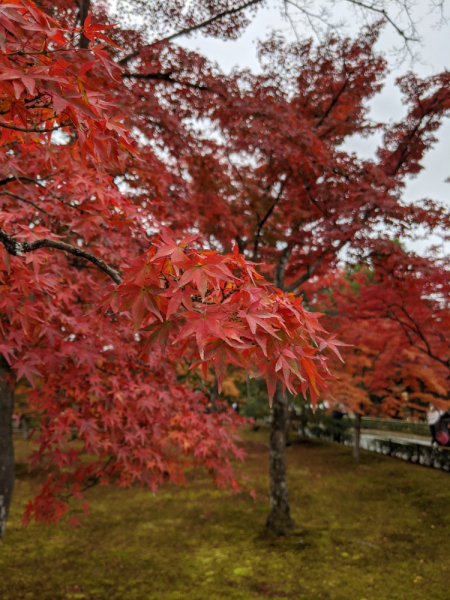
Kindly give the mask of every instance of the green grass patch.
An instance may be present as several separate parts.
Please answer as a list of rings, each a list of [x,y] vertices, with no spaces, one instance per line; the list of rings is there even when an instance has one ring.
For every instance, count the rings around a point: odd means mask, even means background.
[[[19,440],[17,479],[11,516],[0,552],[0,599],[5,600],[214,600],[218,599],[375,600],[447,600],[450,596],[450,478],[447,474],[364,451],[359,463],[353,461],[350,448],[318,441],[297,443],[288,448],[289,489],[293,516],[298,526],[296,533],[287,539],[275,539],[265,533],[265,520],[269,511],[268,492],[268,437],[266,428],[254,433],[246,430],[243,435],[247,458],[243,468],[257,494],[256,502],[245,492],[236,495],[214,488],[203,471],[191,471],[187,488],[166,487],[156,496],[144,489],[94,488],[89,494],[91,514],[82,528],[70,529],[63,525],[49,527],[33,524],[26,530],[20,525],[24,507],[40,478],[39,472],[28,473],[21,463],[30,446]]]

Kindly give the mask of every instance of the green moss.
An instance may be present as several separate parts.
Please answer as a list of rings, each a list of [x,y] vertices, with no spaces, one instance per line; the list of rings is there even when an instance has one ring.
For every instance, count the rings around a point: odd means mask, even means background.
[[[288,539],[274,539],[266,534],[264,526],[268,511],[268,462],[267,429],[255,433],[245,432],[248,457],[243,469],[258,494],[255,502],[247,492],[236,495],[215,489],[202,471],[191,471],[187,488],[166,487],[156,496],[144,489],[119,490],[114,488],[95,488],[89,495],[91,515],[79,529],[33,525],[23,530],[21,519],[26,502],[40,478],[39,472],[28,474],[20,465],[11,517],[0,553],[0,599],[5,600],[204,600],[228,599],[364,600],[444,600],[449,597],[450,547],[449,476],[445,474],[365,452],[358,464],[354,462],[349,448],[318,442],[295,444],[288,449],[289,481],[292,512],[299,529]],[[28,445],[20,441],[18,449],[19,461],[30,450]]]

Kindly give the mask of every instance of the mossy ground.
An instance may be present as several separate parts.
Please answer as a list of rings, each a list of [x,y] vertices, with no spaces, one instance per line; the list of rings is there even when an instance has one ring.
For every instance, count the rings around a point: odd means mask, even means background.
[[[268,512],[268,460],[267,431],[247,432],[243,443],[248,455],[243,469],[257,493],[256,502],[246,492],[235,495],[215,489],[203,471],[192,471],[187,488],[166,487],[156,496],[144,489],[95,488],[89,494],[91,514],[82,528],[69,529],[63,525],[48,527],[35,524],[24,530],[21,520],[25,504],[39,479],[39,474],[27,474],[20,461],[29,449],[27,442],[18,442],[18,475],[11,516],[0,552],[0,599],[5,600],[213,600],[226,598],[244,600],[268,598],[306,600],[448,600],[450,596],[450,475],[366,452],[358,463],[353,462],[350,448],[314,441],[293,444],[288,450],[289,488],[293,516],[298,526],[297,533],[286,539],[274,539],[266,534],[264,525]]]

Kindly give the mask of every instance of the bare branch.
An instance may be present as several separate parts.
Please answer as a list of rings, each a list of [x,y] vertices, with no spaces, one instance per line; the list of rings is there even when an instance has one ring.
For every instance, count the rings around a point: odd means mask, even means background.
[[[148,74],[134,73],[122,73],[123,78],[131,79],[150,80],[170,83],[176,85],[188,87],[204,91],[209,91],[215,93],[219,93],[209,88],[201,85],[188,82],[184,82],[176,80],[171,77],[173,71],[166,73],[152,73]]]
[[[288,178],[287,176],[280,184],[280,188],[278,193],[274,201],[265,215],[260,221],[258,217],[258,226],[257,230],[255,234],[253,251],[252,260],[256,260],[257,256],[259,241],[262,231],[263,227],[275,208],[281,198],[283,192]]]
[[[181,36],[186,35],[203,28],[223,18],[240,12],[254,5],[262,3],[263,0],[248,0],[246,3],[239,7],[226,10],[194,26],[185,28],[164,38],[155,41],[150,44],[144,46],[126,56],[117,63],[121,66],[126,65],[129,61],[138,56],[141,50],[153,47],[161,43],[169,42]]]
[[[293,0],[284,0],[285,15],[289,21],[298,41],[300,40],[300,36],[299,36],[292,18],[287,7],[288,4],[297,9],[303,16],[307,23],[311,28],[319,42],[323,40],[323,32],[318,25],[320,23],[328,30],[330,26],[330,16],[324,7],[319,12],[319,13],[311,11],[308,7],[308,1],[304,0],[303,6]]]
[[[405,30],[401,29],[394,20],[389,14],[385,8],[377,6],[374,2],[368,4],[360,0],[345,0],[350,4],[381,15],[397,32],[405,41],[406,43],[411,42],[420,42],[419,38],[413,37],[408,35]],[[405,12],[408,14],[407,6],[404,6]]]

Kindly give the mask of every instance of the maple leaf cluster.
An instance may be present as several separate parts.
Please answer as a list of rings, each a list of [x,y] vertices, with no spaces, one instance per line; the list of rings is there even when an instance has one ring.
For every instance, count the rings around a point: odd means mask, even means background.
[[[270,402],[273,397],[278,379],[292,394],[309,393],[314,404],[320,391],[325,390],[325,378],[329,375],[321,351],[329,345],[337,351],[334,345],[318,335],[323,329],[318,322],[319,314],[306,311],[300,299],[292,294],[286,295],[267,282],[236,248],[233,254],[221,255],[213,251],[200,251],[187,247],[192,238],[185,238],[178,244],[170,237],[164,236],[144,256],[134,262],[125,279],[104,303],[116,313],[129,309],[136,331],[150,332],[146,344],[157,342],[164,353],[170,341],[177,356],[190,352],[193,359],[192,368],[201,365],[206,376],[209,364],[214,365],[220,392],[228,364],[232,364],[266,380]]]
[[[54,132],[69,126],[75,129],[82,157],[90,156],[98,162],[116,160],[119,146],[131,149],[125,128],[116,118],[109,118],[107,101],[99,90],[90,88],[89,81],[83,76],[98,61],[108,68],[111,61],[99,46],[91,49],[94,59],[77,68],[71,41],[67,35],[70,31],[63,30],[55,20],[38,9],[31,3],[12,1],[0,4],[0,28],[3,40],[1,56],[0,89],[2,93],[1,144],[12,142],[19,137],[17,132],[41,134],[45,132],[49,136]],[[108,39],[87,23],[87,35]]]

